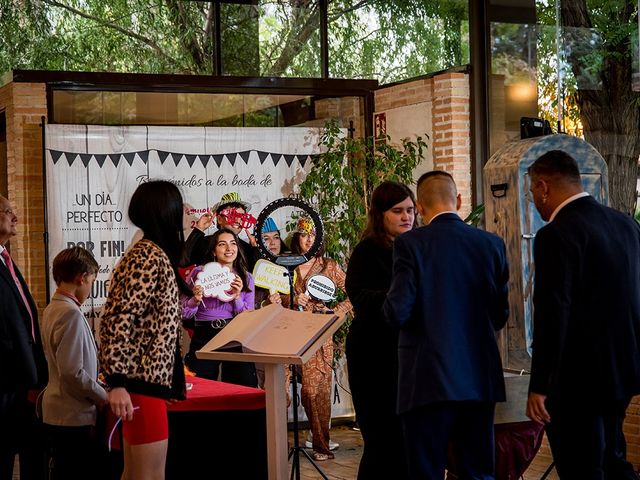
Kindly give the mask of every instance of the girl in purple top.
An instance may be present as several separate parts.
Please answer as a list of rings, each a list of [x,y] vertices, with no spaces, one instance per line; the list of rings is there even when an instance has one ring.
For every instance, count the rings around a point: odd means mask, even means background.
[[[185,363],[196,375],[200,377],[253,387],[257,386],[255,364],[251,363],[214,361],[197,359],[195,353],[214,337],[230,320],[243,311],[254,309],[254,282],[251,274],[247,272],[245,259],[238,245],[238,239],[235,233],[228,229],[222,227],[211,236],[208,262],[215,261],[233,271],[236,275],[229,292],[233,299],[226,303],[214,297],[203,297],[203,287],[197,285],[193,287],[193,296],[183,299],[183,318],[188,319],[195,318],[195,327],[189,350],[185,358]],[[199,265],[187,276],[187,284],[193,285],[198,274],[204,268]]]

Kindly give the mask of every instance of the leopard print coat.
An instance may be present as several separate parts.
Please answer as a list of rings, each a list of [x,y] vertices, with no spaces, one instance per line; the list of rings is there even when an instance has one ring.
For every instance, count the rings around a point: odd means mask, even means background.
[[[163,250],[150,240],[143,239],[136,243],[125,255],[114,270],[109,295],[104,308],[100,329],[100,362],[109,388],[125,387],[128,391],[162,398],[181,398],[173,393],[183,390],[183,385],[175,385],[180,381],[185,384],[179,352],[182,314],[175,274],[169,259]]]

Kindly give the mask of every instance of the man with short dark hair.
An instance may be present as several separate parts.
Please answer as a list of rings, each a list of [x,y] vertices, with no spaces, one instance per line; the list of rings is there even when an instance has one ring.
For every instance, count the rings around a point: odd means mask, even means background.
[[[0,196],[0,480],[12,480],[15,455],[19,453],[21,478],[26,480],[44,478],[45,458],[40,429],[35,416],[35,404],[28,400],[29,391],[44,387],[47,382],[47,367],[43,351],[37,317],[37,307],[19,270],[9,255],[6,246],[9,240],[17,234],[18,219],[6,197]]]
[[[485,480],[494,478],[494,452],[493,423],[495,402],[506,400],[500,355],[494,333],[504,326],[508,317],[508,270],[504,243],[499,237],[465,224],[456,213],[462,203],[453,179],[447,172],[435,171],[424,174],[418,181],[417,209],[427,225],[395,237],[393,249],[393,277],[384,308],[389,323],[400,328],[398,354],[399,367],[398,408],[404,432],[409,474],[412,479],[443,479],[446,465],[448,444],[452,445],[460,478]]]
[[[622,426],[626,410],[632,396],[640,393],[640,227],[632,218],[600,204],[582,189],[578,167],[574,159],[563,151],[550,151],[539,158],[529,167],[530,193],[542,219],[549,222],[537,232],[534,244],[534,260],[535,264],[533,353],[527,415],[536,422],[544,423],[560,479],[599,480],[617,480],[638,479],[630,463],[626,461],[626,447]]]

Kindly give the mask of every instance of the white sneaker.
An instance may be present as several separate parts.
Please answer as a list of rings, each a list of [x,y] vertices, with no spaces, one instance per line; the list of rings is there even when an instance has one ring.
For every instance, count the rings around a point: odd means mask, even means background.
[[[312,435],[311,431],[309,431],[305,442],[305,447],[309,449],[313,448],[312,439]],[[338,449],[340,445],[341,444],[329,440],[329,449],[330,451],[334,451]]]

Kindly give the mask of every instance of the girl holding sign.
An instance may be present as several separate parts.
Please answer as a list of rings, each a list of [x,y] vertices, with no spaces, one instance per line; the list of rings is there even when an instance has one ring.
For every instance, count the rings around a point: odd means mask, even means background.
[[[301,401],[310,424],[312,435],[313,457],[317,462],[335,457],[330,449],[331,392],[333,368],[333,342],[330,338],[302,368],[301,391]],[[307,293],[307,282],[313,275],[322,275],[328,278],[340,289],[345,290],[345,274],[339,265],[333,260],[324,256],[322,247],[317,255],[296,268],[297,278],[294,287],[294,305],[309,312],[329,312],[325,304]],[[305,254],[315,242],[315,230],[313,222],[303,216],[297,223],[297,231],[292,235],[291,247],[292,253]],[[352,309],[351,303],[347,300],[337,304],[333,309],[337,313],[346,313]],[[283,305],[289,305],[288,296],[283,295]]]
[[[386,323],[381,309],[391,282],[392,262],[392,247],[395,237],[415,227],[415,200],[413,194],[407,186],[396,182],[386,181],[379,185],[372,194],[368,223],[362,239],[352,253],[347,271],[346,288],[355,310],[355,315],[347,337],[346,350],[350,386],[358,423],[364,440],[364,449],[359,468],[358,479],[383,478],[408,479],[405,467],[402,428],[396,412],[396,403],[398,372],[398,332]]]
[[[254,310],[254,284],[252,276],[247,270],[246,263],[239,246],[238,236],[230,229],[222,228],[215,232],[211,237],[207,264],[194,268],[187,278],[187,283],[193,286],[193,295],[183,301],[183,319],[195,318],[195,327],[189,351],[185,358],[186,365],[200,377],[216,380],[220,377],[221,381],[253,387],[257,386],[255,367],[254,363],[212,361],[197,359],[195,353],[207,343],[238,314],[246,310]],[[229,281],[225,278],[231,273]]]

